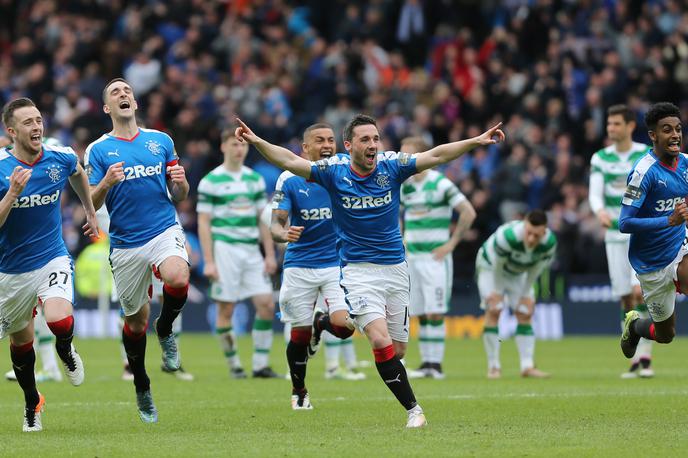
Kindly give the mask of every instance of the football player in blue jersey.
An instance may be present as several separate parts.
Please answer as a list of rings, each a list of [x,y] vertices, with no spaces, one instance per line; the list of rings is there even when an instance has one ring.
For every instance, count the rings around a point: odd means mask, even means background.
[[[139,127],[135,117],[137,105],[131,86],[121,77],[108,82],[103,90],[104,112],[111,117],[113,130],[87,146],[85,158],[93,200],[96,210],[105,202],[110,217],[111,263],[117,292],[125,314],[122,339],[134,379],[139,417],[146,423],[157,422],[158,414],[151,395],[150,382],[145,367],[146,332],[150,310],[151,272],[163,281],[163,302],[160,314],[153,325],[162,349],[162,361],[168,371],[177,371],[180,366],[179,356],[171,326],[186,302],[189,283],[189,266],[183,230],[176,220],[174,203],[185,199],[189,191],[189,186],[170,137],[163,132]]]
[[[286,353],[292,382],[292,406],[293,410],[312,409],[308,392],[305,386],[306,364],[309,357],[314,355],[319,343],[321,332],[326,330],[340,339],[348,339],[353,333],[353,325],[350,321],[343,292],[339,286],[339,259],[336,248],[336,238],[332,215],[330,198],[326,190],[314,182],[285,170],[279,177],[273,197],[271,232],[274,242],[287,243],[284,259],[284,269],[279,301],[282,321],[292,326]],[[303,134],[303,155],[313,161],[334,156],[336,145],[332,126],[320,123],[308,127]],[[321,295],[329,313],[313,308]]]
[[[684,258],[688,251],[685,223],[688,219],[688,208],[685,199],[688,194],[688,159],[681,153],[682,143],[681,114],[679,108],[670,103],[662,102],[651,106],[644,118],[654,148],[635,164],[629,175],[627,188],[623,198],[619,226],[621,232],[630,233],[629,260],[640,282],[650,318],[640,318],[636,310],[627,312],[620,344],[626,358],[633,357],[641,337],[661,343],[671,343],[675,334],[675,297],[677,292],[688,293],[688,264]]]
[[[366,115],[358,114],[344,128],[343,141],[349,155],[339,154],[333,157],[312,162],[293,154],[289,150],[269,143],[259,137],[241,120],[235,132],[236,137],[253,145],[272,163],[297,175],[315,181],[327,190],[331,199],[333,217],[337,230],[341,275],[341,284],[350,313],[356,325],[367,337],[372,347],[379,375],[407,411],[408,417],[406,425],[409,429],[427,425],[423,411],[416,400],[401,359],[405,353],[408,337],[409,278],[399,224],[399,197],[401,184],[411,175],[448,162],[477,147],[498,143],[505,138],[499,124],[477,137],[437,146],[427,151],[414,154],[391,152],[379,152],[381,142],[375,119]]]
[[[2,118],[14,147],[0,149],[0,338],[9,335],[11,358],[17,380],[24,393],[25,403],[23,432],[42,431],[41,413],[45,400],[37,390],[34,372],[35,354],[33,347],[34,329],[34,312],[37,301],[42,302],[44,315],[49,328],[56,337],[56,350],[63,363],[67,377],[74,386],[80,385],[84,379],[83,363],[72,342],[74,326],[73,311],[73,264],[62,237],[60,197],[67,180],[83,204],[87,221],[83,227],[85,236],[98,236],[98,227],[85,173],[72,148],[43,145],[43,123],[41,113],[29,98],[19,98],[10,102],[4,107]]]

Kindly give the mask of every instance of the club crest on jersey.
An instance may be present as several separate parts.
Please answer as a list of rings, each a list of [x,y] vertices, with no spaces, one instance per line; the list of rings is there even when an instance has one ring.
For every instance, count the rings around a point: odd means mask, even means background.
[[[61,175],[61,170],[60,166],[56,165],[51,165],[46,171],[46,173],[50,179],[52,183],[56,183],[60,181]]]
[[[162,148],[161,144],[153,140],[148,140],[145,144],[145,145],[150,152],[154,155],[158,155],[158,154],[162,153]]]
[[[390,184],[389,176],[385,174],[378,174],[375,179],[375,182],[383,189],[387,188],[391,185]]]

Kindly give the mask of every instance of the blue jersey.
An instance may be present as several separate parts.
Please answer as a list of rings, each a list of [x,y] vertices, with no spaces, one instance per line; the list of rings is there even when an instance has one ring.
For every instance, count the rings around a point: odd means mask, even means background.
[[[13,274],[29,272],[41,268],[54,258],[68,254],[62,235],[62,223],[60,198],[68,178],[76,172],[78,159],[73,150],[69,147],[49,146],[44,144],[42,153],[34,163],[30,165],[18,160],[7,147],[0,150],[0,199],[4,197],[9,190],[9,178],[17,166],[34,169],[30,179],[19,197],[14,202],[5,223],[0,229],[0,272]]]
[[[284,259],[284,268],[292,267],[311,268],[325,268],[339,265],[339,258],[337,254],[336,243],[337,238],[333,221],[330,198],[326,190],[318,184],[286,171],[279,176],[273,198],[273,209],[288,211],[291,225],[305,227],[297,242],[288,243]]]
[[[311,178],[325,188],[331,197],[334,220],[337,228],[339,255],[343,263],[370,263],[386,265],[398,264],[405,260],[405,252],[399,226],[400,186],[407,178],[416,173],[416,159],[410,154],[391,152],[378,153],[376,169],[368,175],[362,176],[351,170],[349,155],[339,154],[331,158],[311,163]]]
[[[141,128],[133,139],[124,139],[105,134],[86,148],[85,161],[90,183],[93,187],[101,181],[112,164],[123,161],[125,180],[115,185],[108,191],[105,202],[110,218],[110,225],[109,229],[112,248],[129,248],[143,245],[176,223],[175,218],[175,209],[168,195],[166,173],[166,167],[176,164],[178,160],[172,139],[166,134],[159,131]]]
[[[683,154],[679,154],[675,168],[670,168],[660,162],[651,150],[635,164],[629,175],[627,189],[622,200],[622,205],[638,208],[636,218],[648,218],[667,217],[673,213],[674,207],[688,195],[688,161]],[[629,260],[636,273],[647,273],[659,270],[670,264],[675,258],[686,236],[685,223],[677,226],[668,226],[656,230],[631,233],[629,252]]]

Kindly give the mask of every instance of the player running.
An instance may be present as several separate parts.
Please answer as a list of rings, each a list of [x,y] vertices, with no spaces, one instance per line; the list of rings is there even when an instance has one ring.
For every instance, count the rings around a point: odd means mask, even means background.
[[[280,378],[269,365],[269,354],[273,341],[273,320],[275,307],[273,297],[273,288],[269,276],[275,272],[277,267],[273,244],[268,227],[259,222],[260,214],[267,203],[264,179],[259,174],[243,164],[248,152],[248,146],[234,138],[232,130],[225,130],[221,135],[221,150],[225,160],[201,180],[198,189],[198,231],[204,259],[204,273],[211,282],[210,296],[218,305],[216,331],[230,370],[230,375],[235,378],[247,378],[239,358],[237,341],[231,322],[235,302],[251,297],[256,313],[252,333],[253,344],[252,375],[256,378]],[[266,255],[264,259],[260,251],[259,242],[261,240]]]
[[[629,262],[628,255],[630,235],[618,232],[618,220],[621,209],[621,200],[626,187],[626,180],[633,164],[646,154],[649,149],[647,145],[631,141],[636,125],[634,113],[625,105],[614,105],[607,109],[607,134],[613,144],[598,151],[592,156],[589,186],[589,201],[591,209],[596,215],[602,226],[606,228],[605,243],[612,294],[621,298],[622,318],[621,323],[622,327],[625,313],[635,308],[644,319],[649,316],[643,300],[639,282]],[[651,367],[651,341],[641,338],[637,353],[633,358],[629,370],[620,376],[625,379],[641,377],[652,377],[654,373]]]
[[[522,377],[545,378],[550,375],[535,368],[534,361],[535,338],[532,327],[532,319],[535,303],[533,284],[544,270],[552,263],[557,244],[555,235],[547,226],[547,216],[543,210],[533,210],[527,214],[522,221],[513,221],[502,225],[484,242],[476,257],[477,282],[481,299],[481,307],[485,312],[485,324],[483,338],[488,364],[488,380],[501,378],[500,345],[498,330],[499,317],[504,307],[509,307],[518,319],[515,339],[520,358],[520,368]]]
[[[330,197],[324,187],[286,170],[279,177],[273,199],[271,233],[274,241],[287,244],[282,283],[279,299],[282,321],[291,325],[291,336],[286,351],[292,382],[292,408],[296,410],[303,409],[312,409],[308,392],[305,386],[306,366],[309,356],[313,356],[319,344],[320,333],[325,330],[341,339],[350,338],[353,333],[353,325],[349,321],[348,308],[344,299],[344,294],[339,285],[339,259],[336,248],[336,237],[332,216]],[[312,125],[305,130],[302,144],[304,156],[314,161],[334,156],[336,144],[332,127],[323,123]],[[329,313],[313,308],[321,295]],[[318,336],[311,347],[311,338],[314,333]]]
[[[629,260],[640,282],[650,318],[641,318],[636,310],[627,312],[620,344],[623,354],[628,358],[633,358],[641,337],[661,343],[670,343],[675,335],[675,297],[677,292],[688,293],[688,263],[684,260],[688,249],[685,223],[688,219],[688,207],[684,199],[688,194],[688,159],[681,153],[682,143],[681,111],[672,103],[662,102],[651,106],[645,116],[645,122],[653,146],[652,150],[636,163],[628,177],[628,185],[623,197],[619,226],[621,232],[630,234]]]
[[[169,371],[179,370],[180,362],[171,324],[182,310],[187,298],[189,283],[189,267],[183,231],[175,218],[174,203],[186,199],[189,189],[184,170],[179,164],[173,141],[167,134],[156,130],[139,128],[135,116],[137,105],[131,86],[121,77],[108,82],[103,91],[104,111],[112,120],[114,130],[102,136],[87,147],[85,157],[94,204],[97,209],[105,202],[110,218],[111,263],[115,285],[125,316],[122,337],[130,368],[133,374],[139,415],[142,421],[148,423],[158,422],[158,412],[154,405],[145,366],[146,331],[150,312],[150,298],[151,272],[164,281],[162,311],[153,325],[162,349],[162,361]]]
[[[3,109],[2,118],[14,147],[0,148],[0,338],[9,335],[11,358],[17,381],[24,393],[25,403],[23,432],[42,431],[41,413],[46,399],[37,391],[35,376],[34,325],[34,310],[38,301],[42,302],[44,315],[48,326],[56,338],[56,350],[65,367],[65,373],[71,384],[77,386],[83,383],[84,377],[83,363],[72,342],[74,326],[73,311],[73,264],[62,237],[60,198],[67,181],[77,194],[85,210],[86,222],[83,227],[85,236],[97,236],[98,230],[94,207],[89,193],[86,175],[72,148],[43,145],[43,122],[41,113],[29,98],[19,98],[8,103]]]
[[[453,275],[453,260],[451,254],[475,219],[476,213],[471,204],[455,185],[440,172],[433,170],[427,170],[411,177],[401,186],[401,202],[404,207],[404,231],[411,288],[410,315],[419,317],[419,334],[421,365],[418,370],[407,371],[410,378],[429,377],[442,380],[445,376],[442,368],[445,346],[445,335],[444,316],[447,312],[452,291]],[[427,146],[421,137],[409,137],[401,141],[401,153],[409,153],[428,150]],[[452,209],[459,214],[459,219],[450,237]]]
[[[377,368],[381,378],[408,412],[407,425],[410,429],[427,425],[423,410],[417,402],[400,359],[405,353],[408,336],[409,281],[404,249],[399,226],[399,197],[401,184],[411,175],[450,161],[479,146],[498,143],[505,138],[499,124],[477,137],[438,146],[425,152],[414,154],[391,152],[379,153],[380,138],[375,119],[361,114],[353,117],[344,130],[344,145],[350,155],[339,154],[330,158],[312,162],[293,154],[289,150],[269,143],[254,134],[246,124],[239,120],[236,137],[253,145],[272,163],[306,179],[311,179],[325,188],[330,195],[334,220],[337,230],[341,270],[341,284],[350,313],[359,329],[366,335],[373,349]]]

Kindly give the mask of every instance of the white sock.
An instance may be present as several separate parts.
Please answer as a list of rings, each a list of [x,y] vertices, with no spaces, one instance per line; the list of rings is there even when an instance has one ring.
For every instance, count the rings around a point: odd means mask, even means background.
[[[331,371],[336,370],[339,366],[339,359],[342,341],[338,338],[327,331],[322,331],[321,337],[325,350],[325,365],[326,371]]]
[[[353,340],[353,337],[348,337],[347,339],[341,340],[340,349],[345,365],[349,370],[357,368],[358,364],[355,348]]]
[[[430,355],[430,342],[428,339],[429,335],[429,324],[421,322],[419,326],[419,354],[420,352],[421,363],[431,362],[429,359]]]
[[[258,371],[268,366],[269,358],[269,353],[272,346],[273,338],[272,321],[256,318],[254,321],[252,332],[253,345],[254,349],[252,361],[252,367],[253,371]]]
[[[431,320],[428,325],[427,337],[429,340],[429,352],[428,359],[424,359],[422,360],[432,363],[442,363],[444,354],[445,342],[445,333],[446,335],[444,319],[440,320],[434,321]]]
[[[515,339],[520,358],[521,371],[534,367],[534,359],[535,337],[532,329],[532,325],[528,324],[517,324]]]
[[[498,328],[496,327],[485,327],[483,335],[483,341],[487,357],[488,369],[494,368],[501,369],[500,358],[500,342],[498,332]]]

